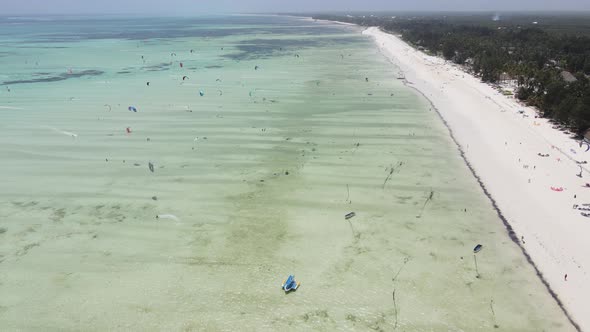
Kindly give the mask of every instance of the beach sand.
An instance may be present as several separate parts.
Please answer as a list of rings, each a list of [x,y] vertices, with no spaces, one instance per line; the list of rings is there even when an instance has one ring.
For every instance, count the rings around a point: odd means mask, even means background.
[[[413,48],[398,37],[370,27],[363,33],[373,38],[380,49],[405,75],[408,85],[418,90],[431,101],[447,124],[469,163],[506,221],[514,231],[514,237],[531,258],[543,278],[576,323],[584,330],[590,329],[590,316],[586,299],[590,293],[590,277],[587,272],[590,265],[590,245],[587,238],[590,233],[590,220],[580,215],[580,211],[571,208],[575,204],[590,203],[590,189],[582,187],[590,176],[586,165],[579,166],[576,161],[588,160],[589,155],[569,136],[556,129],[545,119],[535,118],[535,110],[518,104],[514,99],[502,95],[492,87],[440,58],[429,56]],[[553,191],[550,187],[565,188],[560,192]],[[577,176],[581,166],[583,170],[582,179]],[[541,158],[538,153],[550,155]]]

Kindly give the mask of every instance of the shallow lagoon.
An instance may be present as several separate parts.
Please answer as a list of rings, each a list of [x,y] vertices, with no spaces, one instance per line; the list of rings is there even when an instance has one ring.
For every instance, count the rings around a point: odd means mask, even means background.
[[[568,331],[573,329],[508,234],[454,146],[445,127],[424,99],[396,79],[397,72],[358,29],[291,18],[239,16],[190,19],[101,19],[1,20],[0,82],[5,82],[0,91],[0,228],[0,324],[10,329],[41,330],[113,329],[204,330],[313,330],[490,331]],[[285,296],[279,286],[289,273],[303,283],[298,291]],[[479,242],[485,247],[477,255],[477,272],[472,249]],[[160,214],[173,214],[178,220],[154,217]],[[345,222],[344,215],[353,210],[357,216]]]

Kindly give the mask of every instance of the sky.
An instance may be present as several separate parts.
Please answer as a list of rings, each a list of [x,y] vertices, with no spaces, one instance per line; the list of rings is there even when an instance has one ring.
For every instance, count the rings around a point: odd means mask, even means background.
[[[518,11],[526,10],[531,11],[577,11],[581,10],[590,11],[590,0],[414,0],[273,0],[99,0],[0,0],[0,15],[29,14],[110,14],[123,13],[146,14],[185,15],[216,13],[275,12],[349,11],[375,11],[379,10],[404,11]]]

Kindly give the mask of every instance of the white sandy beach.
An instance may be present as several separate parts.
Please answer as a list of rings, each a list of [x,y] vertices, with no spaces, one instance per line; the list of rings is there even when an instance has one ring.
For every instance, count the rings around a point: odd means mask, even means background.
[[[553,127],[546,119],[535,118],[535,110],[518,104],[516,100],[502,95],[493,88],[454,65],[416,50],[396,36],[384,32],[375,27],[364,30],[365,34],[373,37],[381,50],[392,62],[402,70],[409,85],[417,89],[429,99],[446,122],[467,160],[504,217],[513,229],[518,240],[576,324],[583,330],[590,330],[590,312],[587,305],[587,298],[590,293],[590,277],[587,272],[590,265],[590,244],[587,239],[590,232],[590,220],[571,206],[590,202],[590,189],[581,186],[590,181],[590,175],[586,166],[581,179],[577,175],[581,167],[575,162],[590,159],[577,142]],[[554,191],[550,187],[563,188],[562,192]],[[538,153],[550,155],[541,158]]]

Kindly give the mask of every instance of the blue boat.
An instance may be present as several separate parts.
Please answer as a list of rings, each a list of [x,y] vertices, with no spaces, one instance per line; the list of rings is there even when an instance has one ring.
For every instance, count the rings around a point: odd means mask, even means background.
[[[283,283],[281,287],[286,293],[292,291],[296,290],[300,285],[300,282],[297,282],[294,277],[294,275],[289,275],[288,277]]]

